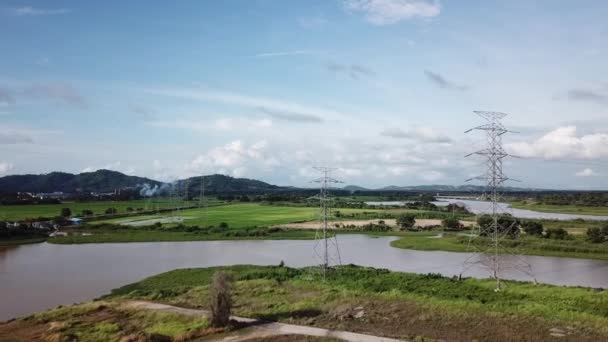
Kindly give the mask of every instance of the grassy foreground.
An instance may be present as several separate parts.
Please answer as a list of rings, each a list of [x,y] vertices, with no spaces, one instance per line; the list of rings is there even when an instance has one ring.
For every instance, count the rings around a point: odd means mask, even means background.
[[[104,340],[116,340],[134,333],[136,328],[146,334],[157,333],[182,341],[192,340],[216,333],[209,330],[205,320],[193,320],[178,316],[156,317],[148,312],[127,311],[121,304],[133,299],[163,302],[184,307],[207,308],[206,298],[210,279],[214,272],[220,269],[232,274],[234,280],[233,299],[233,313],[240,316],[370,334],[388,337],[417,340],[486,341],[552,341],[557,335],[568,341],[599,341],[608,339],[608,292],[582,288],[561,287],[509,281],[501,292],[494,292],[494,283],[490,280],[445,278],[437,275],[420,275],[353,266],[341,266],[324,281],[310,269],[298,269],[276,266],[254,266],[240,265],[231,267],[173,270],[118,289],[96,302],[58,309],[0,325],[0,338],[19,333],[50,332],[56,335],[56,340],[76,335],[81,341]]]
[[[583,237],[577,237],[572,240],[557,240],[526,236],[522,236],[519,240],[510,240],[506,239],[502,242],[506,247],[513,248],[518,254],[531,255],[565,257],[604,260],[608,260],[608,243],[604,243],[596,244],[585,241]],[[458,252],[469,252],[469,238],[465,236],[461,236],[451,233],[446,233],[440,238],[431,238],[437,233],[409,233],[404,235],[398,240],[391,242],[391,246],[398,248],[431,251],[436,250]]]

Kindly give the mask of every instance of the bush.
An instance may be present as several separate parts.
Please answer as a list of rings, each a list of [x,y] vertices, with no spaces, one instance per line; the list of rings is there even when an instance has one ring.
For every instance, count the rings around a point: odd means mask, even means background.
[[[232,288],[232,280],[229,274],[221,271],[218,271],[214,273],[209,290],[209,303],[211,324],[215,327],[224,327],[228,325],[230,318],[232,303],[231,286]]]
[[[93,216],[94,214],[92,210],[85,209],[83,210],[82,211],[82,215],[85,216]]]
[[[452,217],[447,217],[442,221],[442,225],[443,225],[445,229],[452,230],[460,230],[462,227],[458,218]]]
[[[546,230],[546,234],[545,237],[547,238],[559,240],[564,240],[568,237],[568,233],[565,229],[561,228],[550,228]]]
[[[416,220],[415,215],[411,214],[402,214],[397,217],[396,221],[398,226],[402,229],[408,229],[412,228],[415,224]]]
[[[542,236],[544,230],[543,225],[542,223],[534,221],[528,221],[523,224],[523,230],[527,233],[525,234],[536,236]]]
[[[105,210],[105,214],[110,215],[115,214],[117,213],[117,209],[115,208],[109,208]]]
[[[61,211],[61,215],[59,215],[66,218],[71,216],[72,214],[70,208],[62,208]]]
[[[498,225],[497,229],[500,234],[514,238],[518,237],[520,232],[520,222],[510,214],[503,214],[498,217],[497,223]],[[477,223],[480,227],[480,236],[489,236],[492,232],[494,221],[493,216],[485,214],[478,217]]]
[[[591,227],[593,228],[589,228],[586,232],[587,240],[593,243],[601,243],[605,241],[606,241],[606,236],[604,233],[603,229],[601,229],[597,227]]]
[[[221,222],[218,227],[219,227],[219,228],[224,230],[229,228],[229,227],[228,223],[224,222]]]

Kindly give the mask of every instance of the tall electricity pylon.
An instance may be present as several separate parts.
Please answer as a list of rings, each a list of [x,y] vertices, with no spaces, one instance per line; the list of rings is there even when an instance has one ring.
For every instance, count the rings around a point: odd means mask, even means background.
[[[320,221],[319,227],[316,231],[314,251],[315,258],[319,261],[319,267],[324,280],[329,269],[333,266],[341,265],[341,260],[338,242],[335,232],[331,232],[329,228],[329,221],[331,214],[331,207],[330,188],[332,183],[342,183],[331,177],[331,172],[336,169],[326,167],[313,167],[318,171],[322,173],[321,177],[312,181],[320,184],[320,191],[319,195],[320,209],[319,215]]]
[[[472,178],[466,181],[477,179],[485,182],[485,192],[482,198],[491,200],[491,209],[489,213],[491,221],[483,226],[479,226],[477,233],[472,235],[469,245],[475,248],[478,253],[472,256],[481,258],[473,263],[487,266],[496,282],[496,291],[500,291],[502,274],[506,268],[513,268],[523,270],[533,278],[531,266],[517,255],[505,258],[505,254],[514,254],[503,243],[504,238],[512,237],[519,237],[519,223],[504,223],[500,216],[504,214],[504,209],[500,209],[500,201],[502,197],[501,190],[504,183],[509,180],[503,171],[503,160],[511,156],[504,150],[502,138],[505,133],[514,133],[508,130],[501,121],[507,114],[498,112],[476,111],[474,112],[488,122],[486,124],[467,130],[465,134],[475,130],[485,131],[487,147],[479,151],[472,153],[466,156],[479,155],[485,159],[486,167],[485,174]],[[474,239],[485,235],[491,242],[472,243]],[[467,263],[471,262],[470,258]]]

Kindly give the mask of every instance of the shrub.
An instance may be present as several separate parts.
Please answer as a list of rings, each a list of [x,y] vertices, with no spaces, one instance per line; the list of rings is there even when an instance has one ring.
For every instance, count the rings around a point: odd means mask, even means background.
[[[447,217],[442,221],[442,225],[443,225],[445,229],[457,230],[461,229],[461,225],[459,219],[454,217]]]
[[[520,230],[520,222],[510,214],[503,214],[498,217],[497,223],[498,227],[497,228],[499,233],[502,235],[508,236],[512,238],[519,236]],[[480,236],[486,236],[490,235],[493,228],[494,220],[491,216],[486,214],[479,216],[477,222],[480,227]]]
[[[588,228],[586,232],[587,240],[593,243],[601,243],[605,241],[606,240],[606,236],[603,231],[604,230],[597,227]]]
[[[61,215],[59,216],[65,217],[66,217],[66,218],[71,216],[72,214],[70,208],[62,208],[61,211]]]
[[[525,234],[536,236],[542,236],[544,230],[543,225],[542,223],[535,221],[528,221],[523,224],[523,230],[527,233]]]
[[[546,230],[546,234],[545,237],[552,239],[560,240],[564,240],[568,237],[568,233],[565,229],[561,228],[550,228]]]
[[[221,271],[218,271],[214,273],[209,290],[209,303],[211,324],[215,327],[224,327],[228,325],[230,318],[232,303],[231,286],[232,288],[232,280],[229,274]]]
[[[415,224],[416,220],[415,219],[415,215],[411,214],[402,214],[397,217],[396,221],[398,226],[402,229],[408,229],[412,228]]]
[[[221,222],[218,227],[219,227],[219,228],[224,230],[229,228],[229,227],[228,223],[224,222]]]
[[[82,215],[85,216],[93,216],[94,214],[92,210],[85,209],[83,210],[82,211]]]
[[[115,214],[117,213],[117,209],[115,208],[109,208],[105,210],[105,214],[106,214],[110,215]]]

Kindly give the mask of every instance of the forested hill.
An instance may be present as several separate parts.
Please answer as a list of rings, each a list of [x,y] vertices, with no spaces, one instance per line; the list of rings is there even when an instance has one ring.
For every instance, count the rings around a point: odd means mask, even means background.
[[[163,183],[146,178],[134,176],[129,176],[119,172],[108,170],[96,170],[98,171],[75,174],[60,172],[55,172],[39,175],[11,175],[0,178],[0,193],[31,192],[50,192],[59,191],[69,193],[78,191],[89,192],[109,192],[130,187],[140,187],[147,183],[150,186],[160,185]]]
[[[182,193],[187,186],[188,192],[191,196],[198,196],[199,193],[204,190],[207,194],[260,194],[279,190],[284,188],[278,186],[269,184],[258,180],[243,178],[235,178],[224,175],[214,174],[214,175],[194,177],[178,181],[176,185]]]

